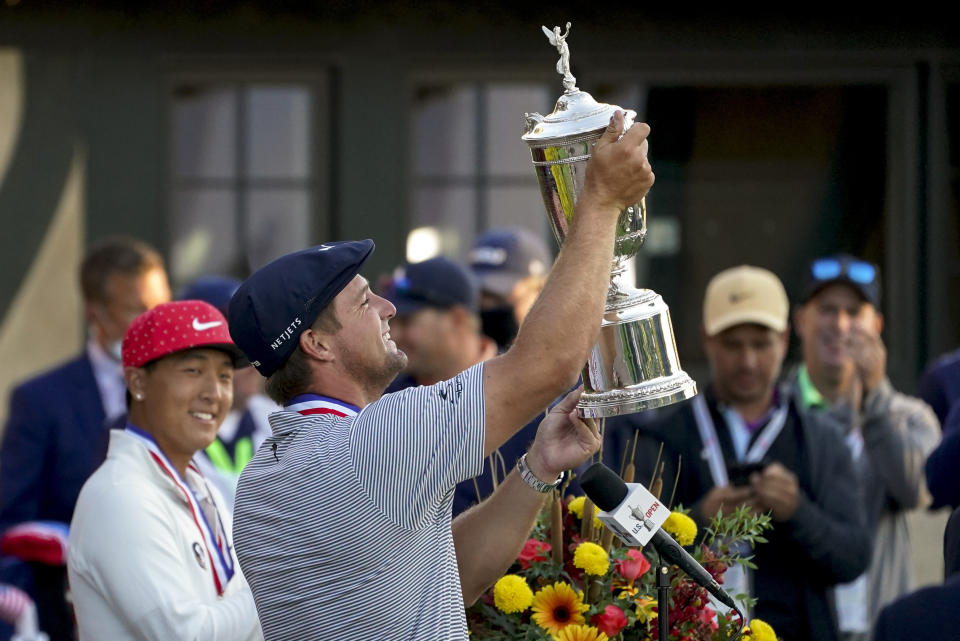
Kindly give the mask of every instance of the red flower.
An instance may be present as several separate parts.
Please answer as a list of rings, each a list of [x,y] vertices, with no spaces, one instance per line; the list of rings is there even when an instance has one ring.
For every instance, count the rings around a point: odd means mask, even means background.
[[[548,543],[534,539],[528,539],[521,551],[517,557],[522,569],[527,570],[533,562],[539,562],[546,561],[552,548]]]
[[[626,579],[631,582],[635,581],[639,577],[646,573],[650,569],[651,565],[639,550],[633,549],[629,549],[627,553],[628,558],[616,562],[617,571]]]
[[[628,623],[627,617],[621,609],[614,605],[607,605],[602,613],[595,614],[591,618],[591,623],[602,632],[611,638],[615,637]]]

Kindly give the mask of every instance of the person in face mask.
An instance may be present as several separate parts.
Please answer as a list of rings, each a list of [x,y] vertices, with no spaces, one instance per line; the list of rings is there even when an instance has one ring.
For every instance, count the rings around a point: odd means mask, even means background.
[[[48,540],[47,523],[59,523],[62,532],[70,521],[81,486],[105,458],[109,427],[122,426],[126,415],[125,388],[119,350],[125,331],[136,315],[170,299],[170,290],[162,258],[156,250],[142,242],[128,238],[112,238],[93,248],[85,257],[80,268],[80,281],[89,337],[83,352],[73,359],[16,387],[11,393],[8,417],[0,446],[0,531],[5,531],[4,549],[16,548],[32,574],[30,594],[37,603],[38,617],[51,640],[74,639],[73,622],[65,599],[66,575],[65,566],[30,542]]]
[[[525,228],[512,227],[491,229],[479,237],[469,254],[468,261],[471,270],[481,283],[480,313],[483,333],[496,341],[501,350],[505,350],[513,341],[527,313],[542,290],[553,261],[551,254],[542,238]]]

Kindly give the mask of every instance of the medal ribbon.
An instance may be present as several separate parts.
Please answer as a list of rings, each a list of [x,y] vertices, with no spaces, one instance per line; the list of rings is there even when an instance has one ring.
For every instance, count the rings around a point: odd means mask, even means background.
[[[314,394],[301,394],[293,398],[285,405],[285,409],[307,416],[321,414],[330,414],[341,417],[355,416],[359,413],[360,408],[339,400]]]
[[[215,534],[192,488],[185,481],[157,444],[151,435],[128,423],[125,431],[141,440],[158,466],[172,481],[182,493],[190,508],[194,522],[201,534],[213,572],[213,579],[218,595],[222,595],[229,581],[235,573],[234,563],[226,533],[226,529],[214,504],[220,532]],[[190,468],[203,479],[202,474],[191,463]]]

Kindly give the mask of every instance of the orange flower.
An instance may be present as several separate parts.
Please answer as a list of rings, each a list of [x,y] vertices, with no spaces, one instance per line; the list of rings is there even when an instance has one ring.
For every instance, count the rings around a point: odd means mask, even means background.
[[[585,620],[582,613],[590,608],[582,602],[582,598],[573,590],[569,584],[562,582],[557,582],[552,585],[548,585],[540,589],[534,596],[532,607],[533,614],[532,619],[541,627],[545,629],[552,635],[556,635],[559,631],[572,624],[583,624]]]

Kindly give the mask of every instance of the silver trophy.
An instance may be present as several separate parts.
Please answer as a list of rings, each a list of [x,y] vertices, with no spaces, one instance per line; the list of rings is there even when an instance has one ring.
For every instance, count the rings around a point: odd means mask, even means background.
[[[583,417],[599,418],[626,414],[666,405],[690,398],[696,394],[696,384],[680,367],[669,311],[661,296],[651,290],[633,288],[625,279],[626,261],[638,253],[646,235],[646,203],[642,200],[622,210],[618,220],[613,263],[599,341],[592,350],[583,373],[584,392],[578,405],[578,414]],[[603,133],[616,109],[625,112],[625,128],[633,124],[637,113],[613,105],[597,103],[589,93],[578,90],[569,65],[569,48],[566,41],[571,26],[567,22],[565,34],[557,27],[542,30],[560,53],[556,71],[563,76],[564,92],[549,115],[526,113],[526,132],[522,138],[529,146],[551,227],[558,243],[563,245],[585,178],[586,168],[593,146]]]

